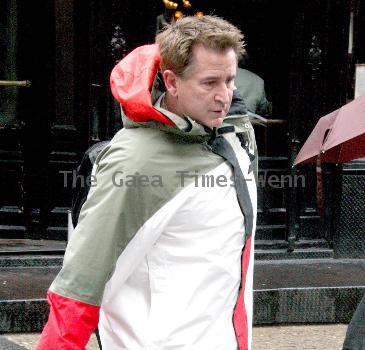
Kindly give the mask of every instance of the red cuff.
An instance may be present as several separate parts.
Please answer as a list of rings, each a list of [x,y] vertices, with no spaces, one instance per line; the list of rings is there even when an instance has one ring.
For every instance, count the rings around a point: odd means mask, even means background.
[[[91,335],[98,325],[100,307],[92,305],[79,301],[61,296],[48,290],[47,297],[50,307],[50,311],[48,320],[44,328],[39,342],[35,350],[84,350],[88,342]]]

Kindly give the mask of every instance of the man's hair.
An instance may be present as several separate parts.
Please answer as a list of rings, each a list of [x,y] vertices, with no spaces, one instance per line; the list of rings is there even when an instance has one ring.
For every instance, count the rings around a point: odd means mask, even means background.
[[[181,76],[185,73],[192,60],[192,52],[193,46],[200,44],[209,49],[223,52],[228,49],[233,49],[238,59],[245,53],[243,35],[239,29],[227,21],[219,17],[207,15],[202,17],[192,16],[184,17],[166,26],[165,29],[156,36],[156,41],[159,45],[161,60],[160,66],[162,71],[168,69]]]

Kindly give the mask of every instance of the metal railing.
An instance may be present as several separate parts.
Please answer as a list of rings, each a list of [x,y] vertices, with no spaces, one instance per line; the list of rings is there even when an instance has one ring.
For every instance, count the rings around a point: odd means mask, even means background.
[[[29,87],[31,86],[31,82],[28,80],[17,81],[7,80],[0,80],[0,86],[11,87]]]

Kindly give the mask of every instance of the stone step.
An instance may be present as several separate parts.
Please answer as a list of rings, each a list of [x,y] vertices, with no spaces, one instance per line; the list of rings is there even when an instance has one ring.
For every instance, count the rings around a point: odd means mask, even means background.
[[[41,240],[19,239],[0,239],[0,259],[2,256],[17,255],[15,256],[31,255],[62,255],[64,254],[67,242],[63,241],[51,240]]]
[[[42,329],[47,317],[48,310],[48,306],[45,299],[47,290],[56,275],[60,269],[60,266],[56,267],[4,267],[0,268],[0,283],[2,287],[0,289],[0,332],[38,332]]]
[[[300,249],[301,248],[293,250],[295,251],[289,252],[284,249],[255,249],[255,261],[262,260],[279,260],[300,259],[322,259],[333,258],[334,254],[332,249],[324,248],[320,248]]]
[[[0,206],[0,221],[2,225],[17,226],[24,226],[24,216],[23,212],[19,207],[15,206]]]
[[[25,226],[5,225],[0,225],[0,237],[4,238],[8,238],[23,239],[25,236],[26,231],[26,227]]]
[[[0,255],[0,268],[9,267],[58,267],[62,266],[63,260],[63,255],[38,255],[32,254],[34,255]]]
[[[315,323],[349,323],[354,311],[365,293],[365,261],[361,259],[299,259],[297,260],[286,260],[256,261],[254,277],[254,324]]]
[[[263,240],[257,239],[255,236],[255,249],[269,250],[276,249],[281,249],[285,250],[287,249],[289,245],[287,240]],[[311,240],[299,240],[295,241],[294,245],[295,249],[319,248],[329,248],[329,246],[328,241],[327,241],[323,239],[319,239],[313,240],[315,239]]]

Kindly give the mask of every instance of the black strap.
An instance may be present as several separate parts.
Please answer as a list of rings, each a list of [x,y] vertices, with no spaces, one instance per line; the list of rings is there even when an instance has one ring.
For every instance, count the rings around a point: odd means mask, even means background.
[[[99,331],[98,327],[95,331],[96,336],[99,347],[100,350],[102,350],[102,346],[99,332]]]
[[[250,179],[245,178],[240,167],[235,153],[232,147],[226,139],[222,137],[218,137],[210,140],[210,146],[213,152],[219,155],[229,162],[232,168],[233,172],[236,190],[239,204],[242,212],[245,218],[245,237],[246,241],[251,235],[253,230],[253,224],[254,212],[249,191],[247,185],[247,181],[253,181]]]

